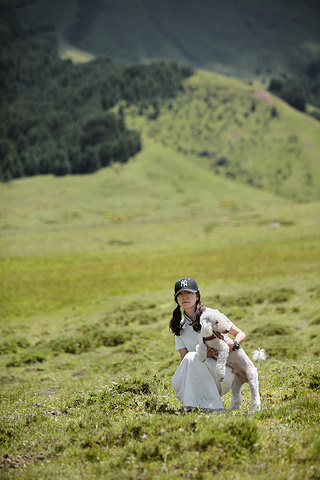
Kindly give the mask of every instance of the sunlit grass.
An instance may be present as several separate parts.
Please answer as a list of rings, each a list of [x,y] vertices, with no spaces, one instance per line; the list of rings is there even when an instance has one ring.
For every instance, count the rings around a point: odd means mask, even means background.
[[[178,166],[186,165],[181,179],[172,181],[174,156],[169,149],[147,143],[146,150],[129,164],[89,176],[58,178],[49,177],[24,179],[0,187],[2,198],[0,362],[0,478],[21,480],[60,479],[172,479],[187,478],[280,479],[313,480],[319,476],[319,307],[319,205],[294,203],[252,188],[211,176],[209,189],[207,169],[177,157]],[[175,279],[187,275],[194,276],[200,284],[203,303],[219,309],[248,334],[244,346],[249,356],[254,349],[265,348],[269,357],[259,370],[262,411],[250,415],[250,394],[247,384],[243,389],[243,405],[239,411],[216,416],[193,412],[185,414],[171,387],[171,379],[180,361],[168,325],[174,305],[172,289]],[[222,400],[227,409],[230,403],[229,392]],[[194,181],[200,186],[194,195]]]

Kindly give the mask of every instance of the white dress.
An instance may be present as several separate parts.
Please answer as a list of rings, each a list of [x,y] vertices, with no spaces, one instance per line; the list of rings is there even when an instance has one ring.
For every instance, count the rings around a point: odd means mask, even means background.
[[[193,407],[214,410],[220,410],[224,409],[221,397],[230,390],[234,379],[234,375],[231,368],[227,367],[224,380],[220,383],[217,377],[215,371],[216,360],[212,358],[207,358],[204,363],[199,360],[195,353],[196,346],[202,339],[201,333],[195,332],[191,325],[185,324],[180,331],[180,336],[175,336],[175,346],[176,350],[187,348],[188,352],[181,362],[172,379],[172,386],[178,398],[185,407]]]

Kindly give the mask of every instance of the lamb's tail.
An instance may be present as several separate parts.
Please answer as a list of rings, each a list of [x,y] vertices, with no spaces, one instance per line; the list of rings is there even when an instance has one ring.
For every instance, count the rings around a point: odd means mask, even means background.
[[[259,369],[261,361],[265,361],[267,357],[265,350],[259,348],[259,349],[252,352],[252,357],[253,361],[258,361],[257,371]]]

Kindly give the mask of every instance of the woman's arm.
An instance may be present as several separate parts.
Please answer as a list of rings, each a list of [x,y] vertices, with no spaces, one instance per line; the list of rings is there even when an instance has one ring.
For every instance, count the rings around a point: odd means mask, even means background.
[[[246,335],[244,332],[234,325],[233,325],[228,333],[234,336],[234,340],[236,340],[241,346],[241,343],[245,340],[246,336]],[[234,341],[231,339],[227,337],[225,337],[224,341],[228,344],[230,351],[233,349],[234,345]]]
[[[246,334],[244,332],[234,325],[233,325],[229,331],[229,335],[230,333],[238,343],[241,344],[244,340],[246,338]],[[227,344],[228,346],[230,351],[233,350],[234,346],[235,345],[233,340],[227,336],[225,336],[224,340]],[[211,347],[212,348],[208,348],[207,353],[207,357],[210,357],[217,356],[218,352],[218,351]]]
[[[179,349],[180,357],[181,355],[181,360],[183,359],[188,352],[188,349],[186,348],[181,348],[183,349]]]

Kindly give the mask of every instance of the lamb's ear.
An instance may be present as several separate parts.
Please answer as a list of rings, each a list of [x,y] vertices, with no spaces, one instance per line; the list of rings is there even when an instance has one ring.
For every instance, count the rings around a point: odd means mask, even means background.
[[[203,319],[203,321],[201,323],[202,329],[202,333],[204,337],[208,337],[212,335],[213,334],[212,325],[207,319]]]

